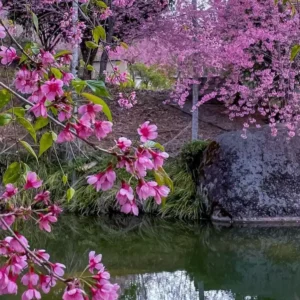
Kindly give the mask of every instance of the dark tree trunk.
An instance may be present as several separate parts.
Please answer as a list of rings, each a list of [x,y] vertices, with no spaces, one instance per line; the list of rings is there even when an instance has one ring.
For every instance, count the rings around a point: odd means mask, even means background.
[[[102,80],[104,79],[104,71],[106,71],[108,60],[108,54],[106,50],[104,50],[101,56],[100,62],[99,79]],[[113,16],[109,18],[108,23],[107,31],[106,36],[106,40],[107,44],[111,44],[113,39],[114,29],[114,25],[115,21]]]
[[[89,37],[84,37],[80,45],[82,56],[83,61],[85,62],[85,66],[89,65],[93,66],[98,50],[99,49],[91,49],[87,48],[85,43],[86,41],[90,41],[92,39]],[[82,75],[83,79],[91,79],[92,73],[92,71],[86,69],[86,67],[85,67]]]

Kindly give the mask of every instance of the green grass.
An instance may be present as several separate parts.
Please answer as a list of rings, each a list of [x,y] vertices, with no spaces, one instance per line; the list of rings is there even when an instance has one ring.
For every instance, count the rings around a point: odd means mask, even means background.
[[[66,211],[82,215],[94,215],[107,214],[120,211],[115,196],[121,183],[116,184],[113,189],[106,192],[96,192],[94,188],[88,185],[86,179],[87,176],[105,170],[110,161],[111,157],[105,156],[99,157],[91,154],[88,160],[85,158],[80,158],[73,162],[62,166],[64,171],[68,176],[69,182],[76,191],[74,198],[69,201],[66,200],[66,195],[67,185],[64,186],[62,180],[63,174],[57,162],[49,158],[40,161],[38,170],[38,174],[44,181],[45,188],[49,189],[53,198],[61,204]],[[197,220],[205,216],[207,199],[205,193],[202,193],[197,183],[202,154],[208,142],[198,141],[186,145],[178,157],[170,160],[166,163],[165,168],[174,183],[174,190],[167,199],[164,205],[159,206],[155,203],[154,199],[150,199],[142,204],[140,212],[159,216],[163,218],[174,218],[190,220]],[[16,157],[5,157],[0,160],[0,167],[4,170],[9,161],[14,161]],[[27,155],[21,159],[34,169],[36,162]],[[122,170],[117,170],[118,177],[124,179],[129,179],[129,174]],[[137,180],[132,180],[133,187],[137,184]],[[25,204],[24,198],[18,200]],[[150,174],[148,179],[153,179]]]

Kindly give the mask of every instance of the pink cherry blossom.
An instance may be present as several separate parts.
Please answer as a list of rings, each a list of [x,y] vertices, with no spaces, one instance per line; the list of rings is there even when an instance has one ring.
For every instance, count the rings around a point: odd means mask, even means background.
[[[73,288],[68,289],[68,287],[65,291],[63,295],[63,300],[85,300],[84,294],[85,294],[83,290],[78,288],[73,287]]]
[[[70,142],[74,140],[75,138],[74,134],[70,131],[70,124],[67,124],[65,128],[59,133],[56,141],[58,143]]]
[[[154,181],[144,182],[146,181],[141,181],[138,185],[136,189],[136,191],[138,195],[141,200],[146,200],[147,198],[156,196],[157,193],[155,187],[157,187],[157,183]]]
[[[13,254],[14,255],[10,255],[10,261],[9,259],[7,268],[10,272],[12,274],[17,275],[15,274],[20,274],[27,266],[27,258],[25,255]]]
[[[130,214],[130,213],[136,216],[138,216],[139,212],[139,211],[138,207],[134,201],[128,201],[122,205],[121,208],[121,212],[125,213],[126,214]]]
[[[39,291],[35,289],[31,288],[29,289],[22,294],[22,300],[28,300],[37,299],[41,299],[41,295]]]
[[[41,59],[43,65],[46,66],[54,63],[55,61],[55,60],[52,54],[48,51],[40,51],[42,52]]]
[[[134,164],[135,169],[137,173],[140,177],[145,177],[147,173],[147,170],[152,170],[154,167],[152,160],[150,158],[151,156],[148,150],[138,150],[136,153],[136,160]]]
[[[164,186],[156,186],[158,187],[154,187],[154,188],[156,192],[155,196],[154,197],[155,200],[158,205],[160,205],[162,201],[162,198],[166,198],[168,195],[170,191],[170,189],[168,187]]]
[[[170,156],[165,152],[158,152],[153,151],[149,152],[151,153],[153,159],[154,169],[156,170],[162,167],[164,163],[164,160],[168,158]]]
[[[100,20],[105,20],[110,17],[113,13],[109,8],[106,8],[102,14],[100,16]]]
[[[1,290],[6,289],[7,286],[9,282],[9,279],[7,273],[7,268],[1,268],[0,271],[0,296],[1,294]]]
[[[38,177],[36,173],[34,172],[28,172],[26,176],[26,182],[24,188],[25,190],[33,188],[36,189],[42,186],[42,180],[38,179]]]
[[[43,260],[49,261],[48,260],[50,259],[50,255],[45,251],[47,250],[40,249],[35,251],[34,250],[35,255],[39,258]],[[36,263],[38,263],[37,261]]]
[[[16,218],[14,215],[8,215],[10,216],[6,216],[2,217],[3,219],[10,228],[11,226],[14,222],[15,222]],[[4,230],[8,230],[8,229],[1,221],[0,223],[0,228]]]
[[[124,205],[127,201],[133,201],[134,197],[133,189],[132,189],[130,185],[125,182],[122,182],[122,186],[118,193],[117,193],[116,197],[120,205]]]
[[[10,294],[17,294],[18,288],[17,283],[16,285],[17,276],[12,276],[11,274],[9,275],[5,275],[5,278],[6,282],[1,281],[1,273],[0,275],[0,295],[5,294],[3,295]],[[1,284],[4,283],[4,285]]]
[[[103,284],[96,284],[96,288],[91,288],[92,294],[92,300],[101,300],[105,299],[114,300],[118,299],[118,294],[119,286],[116,284],[112,285],[112,284],[108,282],[104,282]]]
[[[124,137],[120,137],[117,142],[117,146],[121,151],[126,152],[128,150],[132,143],[131,140],[128,139]]]
[[[38,87],[39,75],[36,71],[32,71],[32,72],[25,68],[21,68],[16,74],[15,85],[17,90],[24,94],[32,94],[33,92],[37,92],[32,95],[29,99],[30,101],[37,102],[42,98]],[[33,101],[33,99],[39,100],[37,101]],[[33,97],[38,97],[37,99]]]
[[[59,58],[61,64],[64,65],[69,65],[72,61],[72,55],[68,54],[66,54],[60,57]]]
[[[41,117],[46,118],[48,115],[47,109],[45,105],[46,98],[44,98],[44,99],[37,103],[32,107],[31,107],[29,111],[31,111],[35,116],[36,117]]]
[[[1,199],[8,199],[12,197],[17,194],[18,190],[18,188],[16,188],[13,184],[7,184],[5,187],[5,191],[1,197],[0,198]]]
[[[55,274],[59,276],[63,276],[64,274],[64,268],[66,268],[66,266],[60,263],[55,263],[53,264],[52,265],[52,269]]]
[[[41,273],[40,278],[40,283],[42,291],[46,294],[47,294],[51,291],[49,290],[56,285],[56,281],[55,277],[47,275],[42,275]]]
[[[105,269],[103,265],[102,267],[97,274],[93,276],[93,279],[97,280],[99,282],[104,282],[109,280],[110,279],[110,275],[109,272],[105,271]]]
[[[13,47],[9,47],[1,46],[0,49],[0,57],[2,57],[1,62],[4,65],[8,65],[16,59],[18,58],[16,51]]]
[[[51,101],[55,100],[56,97],[60,97],[63,96],[64,92],[62,88],[63,86],[63,81],[59,79],[54,79],[54,78],[50,80],[45,82],[41,87],[42,92],[43,92],[46,97],[47,100]]]
[[[6,32],[4,27],[0,25],[0,39],[2,39],[6,37]]]
[[[49,211],[54,215],[57,216],[62,213],[63,209],[57,205],[54,204],[49,207]]]
[[[142,142],[147,142],[148,140],[152,140],[156,139],[158,135],[157,130],[157,126],[155,125],[150,125],[150,122],[148,121],[139,126],[138,133],[140,136],[141,143]]]
[[[102,255],[100,254],[96,255],[94,250],[89,253],[89,270],[92,274],[93,273],[94,269],[99,270],[101,270],[103,268],[103,264],[101,263]]]
[[[45,192],[38,193],[34,198],[35,201],[38,202],[44,202],[45,205],[48,205],[50,200],[50,192],[48,191],[43,191]]]
[[[15,252],[20,253],[24,253],[25,251],[23,247],[23,246],[27,248],[29,247],[29,245],[27,239],[23,236],[18,233],[15,234],[17,235],[18,241],[15,237],[6,237],[5,240],[9,244],[10,248],[14,250]],[[18,240],[21,240],[22,245],[20,244]]]
[[[51,228],[50,224],[53,223],[57,222],[57,218],[50,213],[43,215],[41,213],[40,217],[39,221],[38,219],[39,227],[42,230],[48,231],[46,232],[51,232]]]
[[[89,126],[91,126],[89,122],[85,119],[81,118],[77,124],[73,125],[73,126],[75,129],[78,136],[82,139],[86,139],[92,135],[93,133],[93,129]]]
[[[116,173],[111,169],[113,168],[109,168],[104,172],[102,172],[98,174],[94,175],[88,176],[88,181],[87,179],[88,184],[92,185],[95,187],[96,191],[100,191],[101,190],[106,191],[112,188],[116,179]]]
[[[121,159],[119,156],[118,159],[117,168],[125,168],[128,173],[133,174],[134,174],[134,164],[132,160],[127,157],[122,156]]]
[[[103,110],[101,105],[93,104],[86,104],[88,105],[83,105],[79,107],[78,112],[79,114],[83,115],[84,118],[91,121],[93,123],[95,122],[95,118],[97,113]]]
[[[74,79],[75,79],[74,75],[71,73],[67,73],[63,72],[63,75],[62,80],[64,84],[64,85],[69,86],[70,82]]]
[[[31,271],[27,273],[22,277],[21,281],[23,285],[28,286],[35,286],[37,285],[39,280],[39,276],[33,272]]]
[[[71,105],[65,104],[59,104],[58,107],[59,111],[60,111],[58,115],[58,119],[61,123],[62,122],[71,118],[72,117],[72,113],[73,109]]]
[[[94,125],[95,127],[95,134],[99,141],[100,140],[104,138],[111,132],[112,132],[112,128],[113,124],[111,122],[107,121],[96,121]]]
[[[37,89],[36,91],[32,93],[30,97],[27,99],[29,100],[33,103],[37,103],[41,101],[46,101],[46,99],[44,95],[41,90],[42,89]]]

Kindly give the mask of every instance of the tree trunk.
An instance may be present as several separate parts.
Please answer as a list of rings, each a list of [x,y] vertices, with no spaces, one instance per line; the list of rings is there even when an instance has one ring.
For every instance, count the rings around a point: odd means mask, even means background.
[[[105,72],[107,68],[108,58],[108,52],[104,49],[102,54],[101,57],[100,62],[99,79],[102,80],[104,79],[104,72]],[[113,16],[110,16],[108,20],[108,25],[106,35],[106,40],[107,44],[111,44],[113,39],[114,27],[115,20]],[[110,2],[110,6],[111,8],[111,4]]]
[[[198,107],[196,107],[192,114],[192,140],[197,140],[198,138],[199,119],[199,112]],[[194,83],[192,88],[193,90],[192,94],[193,96],[193,106],[194,108],[197,104],[199,100],[199,85]],[[198,80],[196,79],[194,78],[194,80]]]
[[[89,65],[93,66],[96,56],[98,52],[98,49],[88,49],[86,46],[85,42],[91,40],[91,37],[85,35],[80,45],[82,56],[83,61],[84,61],[86,66]],[[85,68],[84,68],[82,76],[84,80],[91,79],[92,75],[92,71]]]
[[[195,83],[193,83],[192,87],[193,103],[193,107],[195,107],[192,114],[192,140],[197,140],[198,138],[199,118],[199,114],[198,107],[196,106],[199,100],[199,85]],[[196,11],[197,9],[197,0],[192,0],[193,9]],[[195,65],[194,67],[194,73],[193,80],[196,81],[198,80]],[[196,17],[193,17],[193,24],[194,28],[197,26],[197,22]]]

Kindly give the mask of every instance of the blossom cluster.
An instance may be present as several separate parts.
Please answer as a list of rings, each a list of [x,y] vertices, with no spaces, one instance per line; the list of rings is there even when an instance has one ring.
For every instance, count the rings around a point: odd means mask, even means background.
[[[128,97],[126,97],[123,93],[119,93],[119,98],[118,102],[120,106],[120,107],[128,109],[132,108],[133,106],[137,104],[136,93],[134,90],[133,93],[132,91]]]
[[[119,85],[128,81],[128,74],[125,72],[121,72],[117,66],[114,66],[113,68],[113,72],[110,74],[109,75],[106,71],[106,77],[105,79],[107,83],[115,85]]]
[[[162,185],[160,187],[156,181],[146,181],[145,178],[149,170],[158,171],[162,168],[164,161],[169,155],[165,152],[154,150],[151,146],[152,140],[156,139],[157,135],[157,129],[156,125],[151,124],[147,121],[138,128],[138,133],[140,136],[140,141],[144,144],[134,148],[132,141],[124,137],[119,138],[116,142],[115,148],[119,150],[118,159],[116,166],[116,168],[124,168],[138,182],[135,191],[135,193],[129,182],[123,181],[120,189],[118,192],[116,197],[121,207],[121,211],[127,214],[131,213],[135,215],[139,214],[137,198],[140,201],[144,201],[150,198],[154,198],[157,204],[161,204],[163,198],[167,197],[170,191],[169,187]],[[117,176],[112,166],[109,166],[106,170],[97,174],[88,176],[87,180],[88,184],[92,185],[98,191],[106,191],[112,188],[115,184]]]

